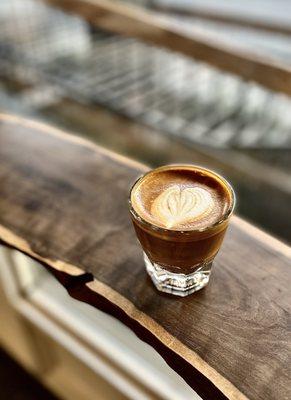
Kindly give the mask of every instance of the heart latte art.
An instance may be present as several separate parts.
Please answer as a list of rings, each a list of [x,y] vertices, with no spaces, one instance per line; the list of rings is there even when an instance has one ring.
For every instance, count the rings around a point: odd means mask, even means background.
[[[151,209],[151,214],[167,228],[174,228],[180,225],[190,223],[203,217],[204,217],[212,211],[214,207],[214,202],[210,193],[206,190],[200,187],[196,187],[182,188],[178,185],[174,185],[162,192],[153,202]]]

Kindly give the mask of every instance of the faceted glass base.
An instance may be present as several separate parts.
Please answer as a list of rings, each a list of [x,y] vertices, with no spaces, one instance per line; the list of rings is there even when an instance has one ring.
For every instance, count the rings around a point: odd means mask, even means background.
[[[202,265],[192,273],[187,275],[185,274],[179,274],[170,272],[161,267],[159,264],[151,262],[144,252],[144,259],[147,271],[156,287],[160,291],[169,293],[180,296],[186,296],[192,293],[201,289],[206,286],[209,280],[212,265],[212,261]]]

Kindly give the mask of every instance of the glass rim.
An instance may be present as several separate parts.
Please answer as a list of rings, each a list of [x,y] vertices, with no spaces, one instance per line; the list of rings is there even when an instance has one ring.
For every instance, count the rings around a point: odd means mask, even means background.
[[[213,229],[219,226],[229,219],[233,213],[236,203],[236,198],[234,190],[231,185],[224,177],[219,174],[208,168],[199,166],[194,164],[170,164],[151,169],[143,174],[135,180],[131,187],[129,194],[128,201],[130,208],[130,212],[137,221],[155,231],[159,232],[163,232],[169,234],[180,234],[185,235],[195,233],[211,231]],[[227,209],[221,218],[217,221],[213,223],[208,226],[202,228],[190,229],[178,230],[161,227],[142,218],[134,208],[132,204],[131,197],[134,187],[149,174],[155,171],[160,171],[170,169],[174,169],[177,167],[187,168],[191,167],[191,168],[210,173],[223,182],[229,191],[231,196],[231,201]]]

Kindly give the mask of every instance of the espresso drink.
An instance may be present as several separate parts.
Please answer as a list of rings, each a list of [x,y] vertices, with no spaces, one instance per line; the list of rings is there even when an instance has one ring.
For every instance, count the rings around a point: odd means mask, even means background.
[[[223,178],[211,171],[199,167],[188,165],[177,165],[158,168],[148,173],[136,182],[132,189],[130,197],[131,213],[137,236],[144,250],[146,267],[158,289],[176,294],[186,295],[205,286],[208,281],[212,262],[221,245],[234,204],[234,194],[230,186]]]

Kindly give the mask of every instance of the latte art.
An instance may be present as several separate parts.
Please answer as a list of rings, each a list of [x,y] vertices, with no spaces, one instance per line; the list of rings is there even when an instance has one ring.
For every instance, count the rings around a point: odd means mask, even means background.
[[[182,188],[178,185],[174,185],[163,191],[153,202],[151,209],[151,213],[154,218],[162,223],[168,229],[174,228],[180,225],[189,223],[204,217],[212,211],[214,207],[214,203],[211,194],[206,190],[200,187],[194,187]]]
[[[197,231],[204,230],[220,221],[231,205],[231,193],[227,186],[221,178],[213,173],[202,168],[194,166],[185,166],[171,166],[161,167],[150,172],[136,182],[132,190],[130,199],[134,212],[141,217],[141,219],[155,226],[175,231]]]

